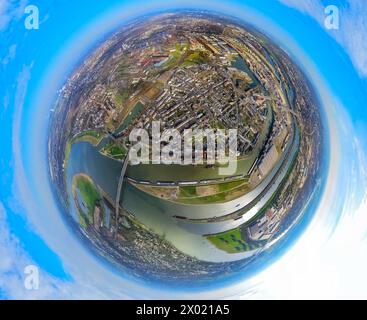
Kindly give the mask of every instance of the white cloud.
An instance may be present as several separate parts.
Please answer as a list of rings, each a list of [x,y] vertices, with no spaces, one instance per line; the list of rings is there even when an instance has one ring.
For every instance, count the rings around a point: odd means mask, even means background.
[[[0,202],[0,258],[0,285],[1,291],[5,292],[6,298],[29,299],[36,299],[54,297],[61,297],[63,292],[69,286],[55,279],[41,270],[40,277],[41,285],[38,290],[27,290],[24,285],[25,274],[24,273],[24,268],[28,265],[35,264],[24,251],[20,243],[16,237],[10,233],[7,223],[5,210],[2,204]]]
[[[51,299],[105,299],[111,296],[107,293],[100,287],[96,286],[91,281],[69,280],[62,280],[49,274],[43,270],[41,266],[37,266],[32,259],[24,249],[22,244],[16,236],[9,231],[9,226],[7,222],[5,209],[2,203],[0,202],[0,287],[0,291],[5,294],[5,299],[24,299],[28,300]],[[27,290],[24,284],[26,275],[24,272],[25,267],[30,265],[36,265],[39,269],[39,288],[36,290]],[[115,293],[115,297],[124,298],[122,294]]]
[[[343,5],[339,7],[340,17],[340,28],[337,30],[327,30],[332,37],[345,48],[361,77],[367,77],[367,7],[365,1],[359,0],[347,0]],[[323,28],[325,16],[324,12],[325,6],[323,5],[321,0],[305,0],[301,1],[297,0],[279,0],[283,3],[289,6],[297,9],[304,13],[309,15],[319,22],[319,23]]]
[[[2,30],[6,28],[11,19],[11,17],[8,13],[10,4],[10,2],[5,0],[5,1],[0,2],[0,30]]]
[[[5,30],[8,26],[12,19],[20,19],[21,17],[24,13],[24,9],[27,4],[28,0],[1,0],[0,3],[0,31]]]
[[[1,64],[6,65],[12,60],[13,60],[16,54],[16,50],[17,46],[18,45],[14,44],[9,47],[8,52],[5,57],[0,60]]]

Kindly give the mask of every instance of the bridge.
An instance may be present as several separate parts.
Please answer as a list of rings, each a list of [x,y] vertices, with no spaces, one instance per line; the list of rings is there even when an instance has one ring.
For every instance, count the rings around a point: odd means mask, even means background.
[[[125,175],[127,167],[129,160],[129,151],[128,151],[123,163],[119,179],[118,184],[116,197],[115,202],[115,226],[116,224],[115,236],[117,235],[118,227],[119,216],[120,210],[120,203],[121,191],[124,180]]]

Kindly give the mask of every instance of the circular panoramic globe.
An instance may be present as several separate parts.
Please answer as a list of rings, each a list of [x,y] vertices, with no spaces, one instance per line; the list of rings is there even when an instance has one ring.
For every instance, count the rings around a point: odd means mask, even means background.
[[[210,13],[182,11],[143,17],[125,25],[115,34],[101,43],[73,72],[62,89],[53,114],[49,138],[49,156],[52,180],[60,200],[75,228],[95,251],[120,269],[141,278],[162,281],[206,281],[224,278],[243,271],[278,244],[301,220],[318,184],[321,163],[322,127],[319,107],[312,88],[303,74],[287,54],[258,32],[234,19]]]

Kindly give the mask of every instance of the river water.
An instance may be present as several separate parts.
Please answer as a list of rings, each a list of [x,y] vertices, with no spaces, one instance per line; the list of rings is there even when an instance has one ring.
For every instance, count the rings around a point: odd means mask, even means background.
[[[122,188],[121,202],[121,206],[128,211],[135,214],[136,218],[156,233],[164,237],[178,249],[183,252],[191,256],[207,261],[218,262],[239,260],[250,256],[255,252],[246,252],[230,254],[217,248],[213,245],[201,235],[193,234],[180,227],[172,217],[172,210],[171,203],[164,202],[138,189],[125,181]],[[87,142],[76,142],[72,147],[68,164],[67,175],[68,196],[72,200],[72,179],[75,174],[84,173],[91,177],[95,184],[101,188],[114,200],[116,196],[118,182],[122,166],[121,162],[112,159],[104,156],[99,153],[99,148],[93,146]],[[72,206],[72,211],[73,217],[77,220],[76,208],[71,200]]]

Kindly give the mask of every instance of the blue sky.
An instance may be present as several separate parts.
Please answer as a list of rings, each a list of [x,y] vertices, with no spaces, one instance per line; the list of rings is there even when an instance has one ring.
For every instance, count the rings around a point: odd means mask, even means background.
[[[164,289],[145,286],[111,271],[94,256],[87,252],[67,227],[56,207],[48,183],[46,158],[44,153],[49,112],[59,89],[72,69],[106,33],[130,18],[148,12],[180,7],[193,8],[198,7],[230,14],[249,22],[269,36],[292,56],[304,70],[315,86],[325,109],[330,129],[332,166],[330,166],[325,194],[311,224],[296,244],[274,264],[254,277],[226,287],[205,289],[194,292],[175,292],[176,297],[220,298],[225,297],[291,297],[312,297],[316,290],[319,297],[342,297],[347,292],[367,299],[366,283],[357,280],[367,266],[366,243],[367,222],[364,218],[366,187],[365,157],[367,120],[364,110],[366,103],[367,47],[367,13],[362,0],[338,1],[298,1],[294,0],[266,1],[137,1],[77,1],[19,1],[3,0],[0,5],[0,102],[0,128],[3,139],[0,148],[0,257],[6,257],[0,260],[0,298],[92,298],[163,297],[172,297],[172,293]],[[325,30],[323,8],[330,3],[340,6],[341,21],[340,30]],[[39,290],[29,291],[24,289],[24,266],[34,264],[40,268],[41,282]],[[40,30],[25,30],[24,25],[24,7],[31,2],[40,8]],[[347,261],[360,260],[358,269]]]

